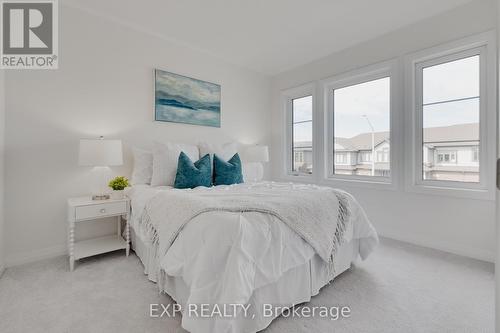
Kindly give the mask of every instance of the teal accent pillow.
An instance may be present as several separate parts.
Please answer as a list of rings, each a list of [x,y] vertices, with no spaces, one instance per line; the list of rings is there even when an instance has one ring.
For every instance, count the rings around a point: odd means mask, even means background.
[[[183,152],[181,152],[178,159],[178,165],[175,180],[174,187],[178,189],[194,188],[200,186],[210,187],[212,185],[211,178],[212,171],[211,168],[211,161],[210,156],[211,155],[207,154],[197,161],[193,163],[189,157]]]
[[[220,158],[215,154],[214,155],[213,168],[214,166],[214,185],[227,185],[243,183],[242,167],[240,158],[237,152],[231,159],[227,162]]]

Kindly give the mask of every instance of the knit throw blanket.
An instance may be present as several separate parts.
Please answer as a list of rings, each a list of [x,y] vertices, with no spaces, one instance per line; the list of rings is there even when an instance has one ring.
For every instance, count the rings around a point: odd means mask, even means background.
[[[247,185],[225,186],[211,188],[190,190],[169,190],[160,192],[148,202],[142,216],[141,226],[150,237],[159,250],[159,258],[164,256],[184,226],[195,217],[206,212],[216,211],[239,212],[260,212],[275,216],[303,238],[325,262],[331,263],[338,247],[342,245],[343,235],[349,221],[349,208],[350,196],[345,192],[329,188],[310,185],[264,183],[256,185]]]

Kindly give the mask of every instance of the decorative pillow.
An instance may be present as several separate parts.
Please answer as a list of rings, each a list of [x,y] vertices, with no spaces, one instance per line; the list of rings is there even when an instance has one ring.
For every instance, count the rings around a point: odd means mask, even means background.
[[[212,185],[211,178],[211,171],[210,156],[207,154],[197,161],[193,163],[191,159],[183,152],[181,152],[178,159],[178,165],[176,174],[174,187],[180,189],[190,188],[194,188],[200,186],[210,187]]]
[[[236,142],[232,142],[223,144],[212,144],[204,142],[198,144],[199,149],[200,153],[200,156],[204,156],[206,154],[210,154],[211,162],[213,166],[213,155],[216,154],[225,161],[229,160],[233,156],[238,152],[238,145]]]
[[[152,176],[153,170],[153,156],[152,152],[137,148],[132,148],[133,153],[134,165],[131,180],[132,185],[146,184],[150,184]]]
[[[151,186],[173,186],[175,180],[179,155],[182,150],[190,159],[195,161],[199,159],[199,154],[198,147],[194,145],[171,143],[162,144],[162,143],[155,142],[153,145],[153,172],[151,182]]]
[[[213,162],[214,170],[214,185],[227,185],[243,183],[242,166],[240,158],[237,152],[228,162],[222,159],[216,154],[214,154],[214,164]]]

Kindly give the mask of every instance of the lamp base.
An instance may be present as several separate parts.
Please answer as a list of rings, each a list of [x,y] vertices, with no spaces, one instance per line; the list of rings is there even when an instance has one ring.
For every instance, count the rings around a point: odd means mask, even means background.
[[[94,195],[92,196],[92,200],[106,200],[110,199],[110,195],[106,194],[102,194],[98,195]]]

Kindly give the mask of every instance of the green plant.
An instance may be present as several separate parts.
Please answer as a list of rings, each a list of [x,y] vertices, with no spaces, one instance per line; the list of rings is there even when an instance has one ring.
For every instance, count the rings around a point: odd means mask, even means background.
[[[114,190],[122,190],[127,187],[129,186],[129,182],[127,178],[122,176],[118,176],[110,181],[108,185],[110,187]]]

